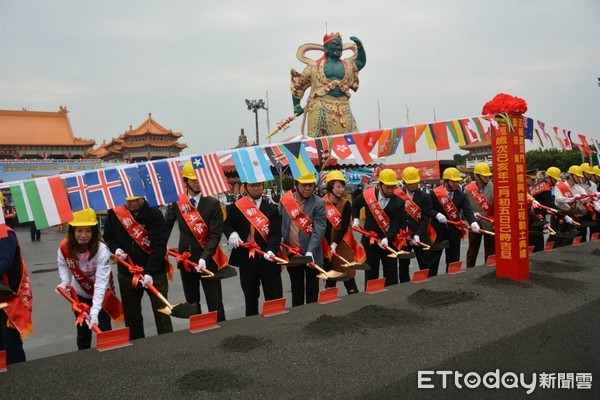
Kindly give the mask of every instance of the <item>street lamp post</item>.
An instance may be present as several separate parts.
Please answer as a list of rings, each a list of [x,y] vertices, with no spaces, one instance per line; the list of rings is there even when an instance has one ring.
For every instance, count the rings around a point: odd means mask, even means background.
[[[247,106],[248,110],[252,111],[255,115],[255,119],[256,139],[256,145],[259,145],[259,140],[258,119],[257,112],[260,108],[261,109],[267,110],[265,103],[262,99],[254,100],[250,100],[246,99],[245,102]]]

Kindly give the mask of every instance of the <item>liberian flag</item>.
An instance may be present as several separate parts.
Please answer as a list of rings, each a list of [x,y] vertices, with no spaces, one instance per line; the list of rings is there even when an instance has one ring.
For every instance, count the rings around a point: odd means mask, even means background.
[[[86,190],[88,186],[85,184],[83,174],[77,174],[79,175],[68,177],[65,179],[67,187],[68,197],[71,205],[72,211],[80,211],[84,209],[90,208]]]
[[[210,196],[216,194],[227,192],[230,189],[216,153],[212,153],[202,156],[195,156],[191,157],[191,161],[196,173],[201,191],[203,196]]]
[[[178,162],[174,160],[161,160],[152,162],[144,163],[139,166],[139,172],[145,187],[146,198],[150,206],[158,206],[177,201],[180,194],[184,193],[185,189],[183,183]]]
[[[73,215],[66,192],[60,177],[59,176],[47,178],[40,178],[26,181],[10,187],[18,219],[20,223],[34,221],[37,229],[43,229],[50,226],[57,225],[73,220]]]

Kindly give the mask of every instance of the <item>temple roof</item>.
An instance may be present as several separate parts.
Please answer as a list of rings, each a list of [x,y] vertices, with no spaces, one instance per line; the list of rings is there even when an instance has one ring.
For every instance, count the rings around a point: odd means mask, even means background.
[[[124,138],[128,136],[140,136],[145,134],[164,135],[168,135],[170,134],[177,138],[181,137],[182,134],[165,128],[151,118],[153,117],[150,112],[147,119],[140,125],[134,129],[130,126],[130,129],[120,136],[120,138]]]
[[[2,145],[17,146],[21,145],[32,146],[93,146],[96,140],[90,139],[82,139],[74,136],[70,122],[67,115],[68,112],[66,108],[61,106],[58,112],[0,110],[0,142]]]
[[[491,147],[492,145],[491,141],[491,137],[489,134],[485,134],[484,138],[485,139],[460,146],[458,147],[463,150],[468,150],[480,148]]]

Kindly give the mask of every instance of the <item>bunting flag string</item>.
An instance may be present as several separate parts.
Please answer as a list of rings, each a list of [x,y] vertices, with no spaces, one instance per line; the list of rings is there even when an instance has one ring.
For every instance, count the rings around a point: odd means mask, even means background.
[[[452,143],[462,146],[489,139],[490,125],[497,122],[488,116],[476,116],[445,121],[315,138],[303,137],[297,140],[239,149],[226,150],[211,154],[190,156],[205,196],[226,192],[230,189],[221,164],[225,160],[234,166],[241,179],[249,182],[268,181],[273,179],[271,165],[281,172],[288,167],[295,178],[316,172],[315,165],[322,169],[332,164],[355,164],[370,165],[381,162],[376,158],[383,158],[398,154],[415,154],[423,136],[429,149],[439,151],[449,150]],[[125,203],[125,197],[145,196],[151,206],[158,206],[175,201],[185,190],[181,176],[181,164],[191,159],[189,155],[165,160],[150,161],[133,165],[129,165],[2,184],[0,187],[10,187],[20,222],[33,221],[40,228],[67,222],[72,218],[72,212],[91,207],[99,211],[112,208]],[[580,144],[573,141],[572,131],[525,116],[526,138],[533,143],[534,135],[540,148],[553,148],[564,151],[577,147],[585,157],[595,152],[600,160],[600,141],[582,134],[577,134]]]

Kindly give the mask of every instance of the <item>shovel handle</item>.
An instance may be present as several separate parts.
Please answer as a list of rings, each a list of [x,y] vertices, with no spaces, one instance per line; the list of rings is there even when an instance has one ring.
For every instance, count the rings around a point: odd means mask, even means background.
[[[145,286],[150,292],[161,300],[169,309],[173,309],[173,307],[169,302],[158,290],[154,285],[150,283],[146,283]]]
[[[1,302],[3,303],[0,303],[0,309],[2,309],[8,307],[8,303],[4,302]]]
[[[352,264],[350,262],[340,255],[338,253],[332,252],[332,255],[339,259],[344,263],[350,265],[348,264]]]
[[[489,217],[487,217],[479,213],[476,213],[474,214],[476,218],[489,222],[493,224],[494,223],[494,219]]]
[[[66,300],[73,304],[77,303],[64,289],[58,286],[59,287],[56,287],[57,292],[63,296]],[[104,332],[96,325],[98,324],[93,324],[90,329],[91,329],[98,334]],[[85,318],[88,322],[91,321],[90,315],[86,313]],[[2,304],[6,304],[7,307],[8,303],[3,303],[1,304],[0,305],[0,309],[3,309]]]
[[[421,242],[416,242],[419,246],[423,248],[423,250],[430,250],[430,248],[431,246],[425,243]]]

